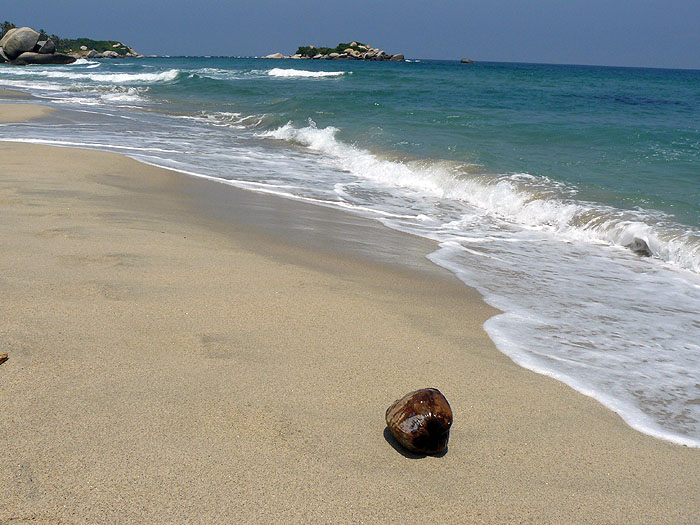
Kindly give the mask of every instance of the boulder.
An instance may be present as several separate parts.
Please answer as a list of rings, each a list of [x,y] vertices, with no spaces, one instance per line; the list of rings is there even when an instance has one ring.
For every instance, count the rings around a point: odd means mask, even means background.
[[[39,33],[28,27],[23,27],[15,30],[9,31],[7,35],[2,39],[2,46],[5,54],[9,59],[13,60],[20,56],[23,52],[30,52],[33,50],[39,39]]]
[[[316,59],[316,60],[320,59],[325,55],[323,55],[320,53],[317,54],[312,57],[312,59]]]
[[[391,56],[390,61],[405,61],[404,55],[402,54],[395,54]]]
[[[0,62],[9,62],[10,60],[5,54],[3,49],[4,48],[0,47]]]
[[[107,50],[102,53],[102,57],[105,58],[118,58],[121,56],[116,52],[111,50]]]
[[[653,254],[646,241],[640,238],[634,238],[632,242],[624,246],[629,249],[633,252],[640,256],[647,257],[651,257]]]
[[[11,62],[12,65],[46,64],[70,64],[76,61],[74,57],[62,54],[43,54],[32,52],[24,52]]]
[[[0,40],[0,47],[4,47],[5,44],[7,40],[11,37],[13,33],[17,31],[17,28],[13,28],[9,30],[8,30],[6,34]]]
[[[473,60],[467,58],[463,58],[459,61],[462,63],[466,63],[469,64],[473,63]]]
[[[53,54],[56,50],[54,42],[51,40],[47,40],[45,41],[38,41],[34,49],[35,52],[42,54]]]
[[[264,57],[262,58],[273,59],[282,59],[286,57],[281,53],[277,52],[278,53],[271,54]]]
[[[338,58],[340,55],[339,53],[333,52],[329,54],[328,57],[332,59]]]
[[[94,59],[104,58],[103,54],[93,49],[94,50],[90,50],[86,56],[87,57],[85,58]]]
[[[86,51],[88,50],[87,46],[83,46],[85,45],[81,46],[80,45],[80,50],[85,51]]]

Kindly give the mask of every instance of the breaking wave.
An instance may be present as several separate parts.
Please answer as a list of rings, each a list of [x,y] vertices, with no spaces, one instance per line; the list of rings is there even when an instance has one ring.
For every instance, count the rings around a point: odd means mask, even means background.
[[[346,71],[337,71],[333,72],[323,71],[311,71],[291,69],[273,68],[268,73],[269,76],[278,77],[297,77],[310,78],[333,77],[345,75]]]
[[[473,174],[461,164],[444,161],[400,161],[384,159],[366,150],[339,141],[336,137],[339,130],[334,127],[319,128],[311,121],[309,126],[297,129],[290,123],[271,131],[263,132],[262,136],[296,143],[329,156],[339,169],[348,171],[357,177],[383,185],[417,191],[442,199],[451,199],[477,208],[497,219],[530,229],[551,232],[562,236],[563,240],[574,240],[608,244],[642,251],[646,248],[653,257],[681,268],[700,273],[700,233],[673,223],[664,213],[639,210],[624,210],[573,199],[569,195],[576,193],[575,189],[556,183],[550,179],[521,173],[500,175]]]

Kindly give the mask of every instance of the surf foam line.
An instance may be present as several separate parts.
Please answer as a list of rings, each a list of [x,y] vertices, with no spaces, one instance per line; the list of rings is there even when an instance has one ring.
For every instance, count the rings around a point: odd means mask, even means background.
[[[173,69],[157,73],[84,73],[68,71],[60,71],[41,69],[32,69],[22,68],[21,70],[13,69],[4,70],[3,73],[25,77],[36,77],[52,79],[87,80],[99,83],[107,83],[122,84],[137,83],[144,84],[164,82],[170,82],[178,79],[183,73],[177,69]]]
[[[156,148],[143,148],[128,146],[114,145],[110,145],[95,143],[88,143],[64,141],[45,139],[13,138],[0,138],[0,141],[6,142],[27,143],[31,144],[55,146],[72,147],[109,151],[113,149],[130,151],[134,151],[166,153],[183,153],[182,151]]]
[[[290,123],[273,130],[259,133],[258,136],[296,143],[323,154],[332,159],[337,168],[350,172],[356,177],[389,187],[397,187],[420,192],[439,199],[450,199],[476,207],[496,219],[530,229],[558,234],[562,239],[606,244],[626,248],[639,240],[643,241],[656,259],[696,273],[700,273],[700,233],[676,224],[659,212],[616,209],[608,206],[576,200],[560,196],[566,192],[574,194],[574,189],[564,188],[545,177],[537,177],[527,174],[514,174],[495,176],[465,174],[463,165],[440,161],[411,161],[401,162],[379,158],[370,152],[337,140],[338,127],[318,128],[310,119],[308,127],[296,128]]]
[[[536,358],[536,352],[529,353],[521,347],[518,341],[502,332],[500,325],[513,323],[522,312],[510,309],[489,319],[484,324],[484,329],[499,350],[520,366],[536,373],[550,377],[564,383],[578,392],[597,401],[610,410],[616,413],[632,428],[642,433],[656,438],[692,448],[700,448],[700,440],[678,434],[662,427],[633,404],[623,399],[608,394],[586,382],[556,369],[540,364]],[[452,241],[440,242],[440,248],[426,256],[430,261],[453,273],[468,286],[476,288],[488,304],[497,308],[502,307],[496,297],[488,290],[473,280],[465,268],[452,262],[451,254],[455,250],[465,250],[464,246]],[[387,224],[391,228],[403,231],[403,229]],[[551,359],[558,359],[552,355],[546,355]]]
[[[363,214],[364,216],[397,219],[416,219],[416,215],[402,215],[339,201],[326,200],[299,195],[285,191],[279,191],[283,188],[290,188],[290,186],[284,185],[278,185],[233,179],[226,179],[170,166],[164,163],[162,164],[137,156],[127,155],[132,159],[147,165],[159,168],[178,172],[186,175],[204,179],[223,184],[235,187],[240,189],[262,193],[337,209],[341,209]]]
[[[278,77],[292,77],[311,78],[334,77],[345,75],[346,71],[337,71],[333,72],[323,71],[313,71],[278,68],[273,68],[268,73],[269,76]]]
[[[131,154],[123,153],[128,157],[143,164],[180,173],[186,175],[204,179],[232,186],[241,189],[263,193],[338,209],[342,209],[360,213],[366,216],[399,219],[416,219],[416,215],[405,215],[393,213],[339,201],[332,201],[303,196],[280,190],[290,186],[268,184],[241,180],[220,178],[174,167],[166,163],[160,163],[143,157],[144,153],[184,153],[181,151],[156,148],[142,148],[126,146],[110,145],[95,143],[84,143],[43,139],[15,138],[0,138],[0,142],[24,143],[62,147],[70,147],[90,149],[109,152],[113,149],[131,151]]]

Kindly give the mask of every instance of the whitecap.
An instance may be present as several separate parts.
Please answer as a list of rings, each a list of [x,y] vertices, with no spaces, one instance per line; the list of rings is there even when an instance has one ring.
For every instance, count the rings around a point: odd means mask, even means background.
[[[293,77],[310,78],[333,77],[345,75],[347,73],[343,71],[335,71],[331,72],[327,71],[312,71],[292,69],[276,68],[272,68],[268,73],[269,76],[280,77]]]

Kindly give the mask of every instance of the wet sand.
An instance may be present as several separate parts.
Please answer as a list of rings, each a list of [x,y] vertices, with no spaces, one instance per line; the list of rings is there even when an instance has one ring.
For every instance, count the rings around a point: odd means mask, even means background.
[[[249,192],[147,166],[111,153],[0,142],[0,297],[0,351],[11,355],[0,367],[0,523],[28,520],[37,523],[422,522],[694,523],[700,506],[700,451],[656,440],[628,428],[618,416],[558,382],[517,367],[494,347],[481,326],[496,311],[484,304],[478,294],[423,258],[435,246],[347,213]],[[439,387],[456,413],[448,452],[441,457],[418,457],[402,452],[385,433],[384,412],[392,401],[414,388]]]

